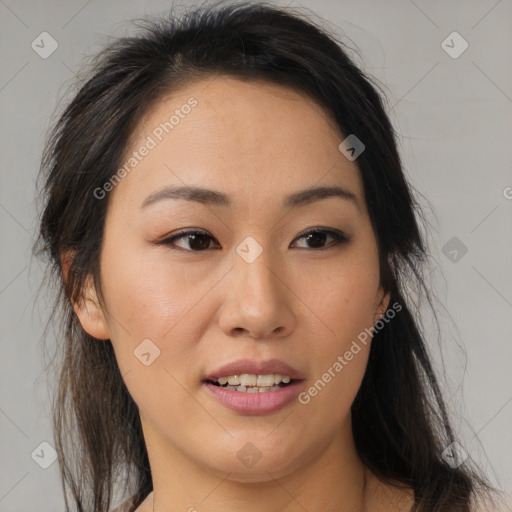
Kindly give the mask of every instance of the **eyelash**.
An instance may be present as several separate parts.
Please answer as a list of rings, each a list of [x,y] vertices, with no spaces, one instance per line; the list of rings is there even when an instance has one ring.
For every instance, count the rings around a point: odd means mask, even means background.
[[[295,239],[296,240],[300,239],[312,234],[318,234],[316,233],[326,234],[334,238],[335,242],[334,244],[328,245],[321,248],[313,248],[310,250],[321,251],[326,250],[330,248],[334,248],[349,243],[351,238],[341,231],[330,229],[316,228],[312,228]],[[208,237],[212,240],[216,240],[205,231],[189,229],[191,230],[183,231],[171,237],[158,242],[157,245],[173,246],[176,240],[183,239],[192,235],[203,235]],[[187,252],[204,252],[209,249],[196,251],[198,250],[185,249],[181,247],[170,247],[183,250]]]

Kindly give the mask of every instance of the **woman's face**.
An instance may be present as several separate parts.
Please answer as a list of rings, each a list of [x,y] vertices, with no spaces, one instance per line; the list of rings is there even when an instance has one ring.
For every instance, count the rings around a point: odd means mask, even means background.
[[[106,309],[101,314],[90,305],[77,311],[84,328],[95,337],[111,340],[125,384],[138,406],[152,465],[186,464],[240,481],[260,481],[285,475],[316,458],[336,440],[351,440],[350,409],[364,374],[370,343],[353,342],[383,314],[389,298],[380,287],[377,245],[368,214],[358,167],[337,149],[344,137],[334,129],[323,110],[312,101],[286,87],[222,77],[198,82],[160,101],[143,120],[132,138],[123,162],[127,167],[112,182],[101,257],[101,276]],[[322,187],[341,187],[346,195],[300,195],[301,191]],[[179,197],[171,190],[176,187],[200,187],[223,196],[221,200],[211,192]],[[207,381],[230,375],[234,387],[245,385],[247,391],[224,388]],[[277,375],[272,383],[294,379],[270,390],[268,377],[256,378],[251,375]],[[186,229],[200,234],[170,241]],[[341,232],[348,241],[338,241],[332,233]],[[248,374],[239,385],[233,375]]]

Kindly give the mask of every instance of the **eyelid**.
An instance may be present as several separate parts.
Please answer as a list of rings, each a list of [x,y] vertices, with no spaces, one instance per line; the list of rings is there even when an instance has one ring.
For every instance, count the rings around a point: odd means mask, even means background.
[[[339,239],[342,241],[349,242],[353,238],[341,230],[335,228],[331,228],[327,227],[318,226],[316,227],[309,228],[297,236],[294,240],[301,238],[310,234],[319,233],[325,233],[330,235],[337,239]]]
[[[301,247],[297,249],[301,250],[305,250],[309,252],[319,252],[326,251],[332,249],[336,249],[348,244],[351,240],[352,236],[347,234],[339,229],[316,226],[317,227],[310,228],[296,237],[292,243],[310,234],[321,233],[325,234],[334,238],[334,243],[326,244],[328,245],[318,248],[313,248]]]
[[[203,229],[199,228],[185,228],[174,233],[170,236],[166,235],[161,239],[155,242],[156,245],[167,245],[172,246],[172,242],[177,239],[184,238],[188,235],[198,234],[208,236],[213,240],[218,243],[214,236],[207,231]],[[182,249],[188,252],[206,252],[204,251],[193,251]],[[183,248],[178,247],[179,250]]]
[[[324,233],[331,236],[335,239],[336,243],[320,248],[299,248],[311,251],[320,251],[325,250],[349,243],[353,237],[338,229],[320,226],[315,226],[308,229],[297,236],[292,242],[292,244],[297,240],[309,235],[309,234]],[[158,245],[167,245],[173,248],[193,253],[206,252],[207,249],[200,251],[195,251],[173,246],[173,241],[184,238],[188,235],[198,234],[207,236],[220,245],[216,238],[207,231],[200,228],[186,228],[155,242]]]

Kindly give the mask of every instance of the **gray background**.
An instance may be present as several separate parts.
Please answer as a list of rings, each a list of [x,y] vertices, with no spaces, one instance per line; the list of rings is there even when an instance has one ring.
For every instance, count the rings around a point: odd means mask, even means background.
[[[277,4],[306,7],[326,20],[324,26],[351,39],[362,53],[356,59],[368,72],[385,84],[391,118],[402,137],[400,149],[410,182],[429,200],[433,262],[429,279],[447,312],[441,312],[442,334],[440,343],[434,338],[430,344],[437,361],[443,359],[446,369],[443,387],[465,450],[485,468],[495,484],[505,491],[512,511],[512,379],[510,369],[512,358],[512,257],[512,4],[511,0],[435,1],[418,0],[354,1],[307,1]],[[40,442],[53,444],[49,404],[52,381],[45,376],[42,337],[47,317],[47,294],[43,292],[35,301],[42,274],[40,262],[31,258],[31,246],[36,225],[35,183],[44,137],[58,99],[73,80],[83,58],[99,49],[105,34],[120,35],[126,32],[125,20],[164,11],[171,3],[162,1],[46,1],[0,0],[1,73],[0,78],[1,145],[0,202],[1,255],[0,278],[1,351],[0,426],[0,512],[63,511],[63,501],[56,461],[45,470],[39,465],[51,462],[51,450]],[[30,45],[45,30],[59,43],[56,51],[44,60]],[[444,50],[441,43],[456,30],[470,46],[456,59]],[[460,52],[462,40],[447,38],[452,52]],[[46,346],[51,350],[54,342],[50,331]],[[468,251],[461,257],[463,245]]]

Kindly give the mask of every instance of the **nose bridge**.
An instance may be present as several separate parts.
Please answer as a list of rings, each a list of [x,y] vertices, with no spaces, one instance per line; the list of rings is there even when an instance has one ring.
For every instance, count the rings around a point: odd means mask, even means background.
[[[287,300],[279,270],[281,262],[277,261],[273,249],[263,247],[254,237],[249,236],[240,243],[235,249],[231,279],[221,317],[221,326],[226,333],[232,333],[236,330],[242,329],[250,333],[253,337],[262,338],[268,337],[274,332],[289,332],[293,322],[293,315]]]
[[[276,295],[280,295],[277,274],[273,267],[279,264],[274,257],[273,252],[271,248],[262,246],[254,237],[248,235],[236,248],[236,254],[234,263],[238,292],[236,293],[241,293],[240,300],[244,297],[250,297],[251,301],[256,301],[264,303],[275,300]]]

